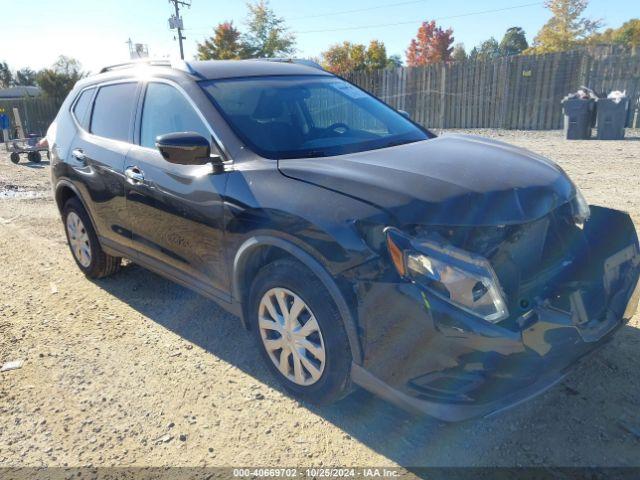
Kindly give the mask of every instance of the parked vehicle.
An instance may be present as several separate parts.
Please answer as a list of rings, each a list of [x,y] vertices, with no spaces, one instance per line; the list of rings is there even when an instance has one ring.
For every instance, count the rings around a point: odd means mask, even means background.
[[[211,61],[174,64],[153,63],[112,67],[79,82],[67,98],[48,134],[55,196],[75,261],[88,278],[101,278],[119,271],[122,256],[219,302],[252,331],[265,362],[290,393],[319,404],[338,400],[357,384],[407,409],[452,421],[494,413],[540,393],[564,377],[571,366],[606,342],[635,312],[639,295],[640,256],[635,228],[627,213],[589,205],[559,165],[530,152],[492,140],[462,135],[436,136],[359,88],[318,68],[294,63],[258,61]]]

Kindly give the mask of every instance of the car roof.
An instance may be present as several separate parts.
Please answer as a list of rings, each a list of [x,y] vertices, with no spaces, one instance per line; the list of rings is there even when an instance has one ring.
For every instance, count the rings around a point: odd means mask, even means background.
[[[274,60],[258,59],[260,60],[228,60],[206,61],[196,61],[188,62],[189,66],[203,78],[210,79],[216,79],[259,76],[290,75],[325,75],[330,76],[331,74],[319,68],[304,64],[293,62]]]
[[[77,83],[76,87],[83,87],[116,80],[127,79],[138,76],[143,72],[145,77],[180,78],[189,78],[193,80],[209,80],[253,77],[262,76],[297,75],[333,76],[322,68],[310,61],[297,61],[286,59],[252,59],[250,60],[229,60],[183,61],[155,60],[130,62],[103,68],[98,74],[89,76]]]

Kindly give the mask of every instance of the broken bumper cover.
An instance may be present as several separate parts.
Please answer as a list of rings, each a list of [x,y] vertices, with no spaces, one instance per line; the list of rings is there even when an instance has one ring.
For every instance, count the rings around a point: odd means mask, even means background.
[[[564,379],[572,369],[576,366],[584,356],[594,352],[610,340],[612,336],[608,336],[603,341],[593,346],[582,355],[572,359],[564,368],[549,372],[545,372],[531,383],[522,383],[516,390],[505,393],[492,400],[488,400],[483,403],[456,403],[445,401],[429,400],[420,395],[410,394],[400,388],[395,388],[381,380],[363,367],[355,364],[352,365],[351,373],[354,383],[403,409],[418,415],[426,414],[447,422],[454,422],[461,421],[476,417],[487,417],[492,416],[514,407],[543,393]],[[445,377],[454,381],[459,380],[468,381],[469,377],[464,371],[457,375],[449,371]],[[475,372],[476,378],[480,378],[488,385],[501,380],[483,375],[482,372]]]
[[[526,310],[513,313],[509,319],[494,325],[461,311],[442,299],[430,295],[414,283],[369,283],[360,286],[360,316],[366,323],[365,359],[362,365],[352,365],[352,378],[356,384],[409,411],[430,415],[446,421],[459,421],[474,417],[491,415],[519,404],[545,391],[564,378],[573,367],[611,339],[614,332],[635,314],[640,296],[640,256],[637,236],[631,220],[624,212],[595,207],[581,234],[585,241],[573,251],[573,261],[555,281],[545,279],[544,296],[537,297]],[[392,322],[388,316],[391,310],[396,317]]]
[[[543,393],[563,379],[567,374],[557,375],[547,378],[542,378],[535,383],[511,394],[489,403],[468,405],[458,405],[426,400],[411,396],[386,384],[363,368],[354,364],[351,371],[352,379],[358,385],[403,409],[418,415],[426,414],[448,422],[461,421],[476,417],[494,415],[500,412],[518,405]]]

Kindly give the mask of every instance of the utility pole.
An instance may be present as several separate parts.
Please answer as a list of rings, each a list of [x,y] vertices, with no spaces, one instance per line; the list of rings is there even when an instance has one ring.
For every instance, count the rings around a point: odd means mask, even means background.
[[[182,19],[179,12],[180,6],[184,6],[189,7],[191,6],[190,0],[185,1],[181,0],[170,0],[168,2],[174,4],[175,14],[169,18],[169,25],[171,29],[177,29],[177,37],[179,42],[180,54],[181,59],[184,60],[183,40],[187,38],[182,35],[183,25]]]

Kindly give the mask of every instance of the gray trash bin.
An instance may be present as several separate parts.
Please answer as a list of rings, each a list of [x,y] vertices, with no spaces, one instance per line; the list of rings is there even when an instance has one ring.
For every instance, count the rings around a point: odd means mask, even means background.
[[[571,140],[591,139],[591,133],[595,102],[593,99],[571,98],[567,98],[563,100],[564,124],[566,139]]]
[[[597,139],[602,140],[619,140],[624,139],[629,107],[629,100],[626,96],[617,101],[609,98],[598,99],[597,104]]]

